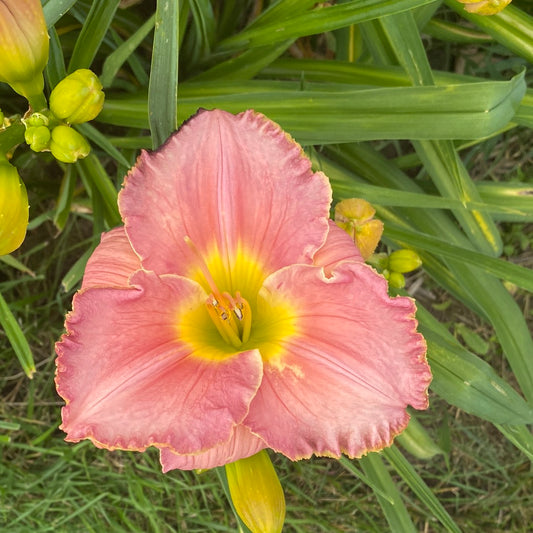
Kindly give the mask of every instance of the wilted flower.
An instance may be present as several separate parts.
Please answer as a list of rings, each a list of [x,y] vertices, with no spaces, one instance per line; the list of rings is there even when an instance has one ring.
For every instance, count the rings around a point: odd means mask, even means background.
[[[10,253],[18,248],[22,243],[25,236],[29,218],[29,207],[26,189],[15,167],[8,163],[5,156],[0,156],[0,255],[4,255]]]
[[[352,240],[328,218],[331,199],[331,185],[321,172],[314,173],[300,147],[274,123],[250,110],[236,116],[219,110],[203,111],[189,121],[156,152],[144,152],[126,178],[118,202],[124,225],[105,233],[87,265],[82,284],[66,320],[66,333],[57,345],[57,390],[65,400],[61,427],[73,443],[87,438],[99,447],[142,451],[151,445],[160,448],[163,470],[210,468],[251,456],[268,447],[295,461],[315,455],[356,457],[388,445],[408,424],[407,404],[421,410],[427,407],[427,388],[431,378],[423,337],[416,332],[415,305],[408,297],[389,298],[385,279],[365,264]]]
[[[492,15],[498,13],[503,10],[506,6],[510,4],[512,0],[484,0],[473,2],[470,0],[457,0],[462,3],[465,4],[464,8],[466,11],[480,15]]]
[[[355,198],[340,201],[335,207],[335,221],[339,227],[345,230],[352,238],[359,249],[364,260],[369,258],[376,248],[383,232],[383,223],[379,220],[374,218],[375,214],[375,210],[370,203],[363,199]]]
[[[52,130],[49,148],[52,154],[56,159],[65,163],[73,163],[80,159],[85,158],[90,152],[90,146],[86,139],[79,133],[73,129],[65,125],[59,125]]]
[[[104,101],[104,94],[102,90],[102,85],[96,75],[91,70],[85,69],[79,69],[61,80],[52,91],[50,97],[50,108],[53,114],[58,118],[72,124],[83,123],[92,120],[99,114],[102,109]]]
[[[44,85],[42,73],[48,60],[49,40],[43,12],[40,0],[0,0],[0,81],[8,83],[15,91],[29,99],[33,96],[42,93]]]

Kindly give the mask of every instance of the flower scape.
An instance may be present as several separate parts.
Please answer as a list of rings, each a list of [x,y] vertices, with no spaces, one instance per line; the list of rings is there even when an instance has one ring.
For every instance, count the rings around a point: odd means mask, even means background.
[[[386,280],[365,262],[350,236],[329,219],[331,189],[326,175],[314,171],[299,145],[274,123],[252,110],[236,115],[219,110],[201,111],[186,123],[156,152],[143,152],[126,177],[118,202],[124,225],[106,232],[88,262],[83,281],[65,321],[66,332],[57,344],[57,390],[64,400],[61,428],[72,443],[88,438],[99,448],[143,451],[152,445],[158,448],[163,469],[206,469],[231,463],[269,448],[295,461],[317,455],[358,457],[391,444],[408,423],[407,405],[425,410],[430,376],[424,338],[416,331],[415,304],[409,297],[389,297]]]

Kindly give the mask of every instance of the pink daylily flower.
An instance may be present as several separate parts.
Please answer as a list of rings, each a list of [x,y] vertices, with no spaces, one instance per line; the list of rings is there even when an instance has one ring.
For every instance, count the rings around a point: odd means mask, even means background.
[[[408,424],[407,404],[425,410],[431,374],[426,359],[424,338],[416,332],[415,305],[408,297],[389,298],[385,279],[364,263],[352,239],[329,219],[331,189],[325,174],[315,172],[299,146],[275,124],[253,110],[236,115],[218,110],[198,112],[156,152],[143,152],[125,180],[118,202],[124,225],[107,232],[89,260],[81,288],[66,319],[66,333],[57,345],[57,390],[65,400],[61,426],[70,442],[90,439],[97,447],[143,451],[151,445],[160,449],[163,470],[210,468],[245,458],[269,447],[294,461],[314,455],[356,457],[387,446]]]

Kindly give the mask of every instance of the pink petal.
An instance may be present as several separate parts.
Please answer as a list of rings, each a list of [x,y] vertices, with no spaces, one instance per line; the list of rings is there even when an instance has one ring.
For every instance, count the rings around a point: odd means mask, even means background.
[[[331,219],[329,222],[329,230],[326,241],[322,247],[314,254],[314,264],[323,267],[327,277],[331,276],[331,272],[340,262],[349,261],[363,262],[362,257],[357,247],[351,237],[343,230],[336,225]]]
[[[266,447],[266,443],[254,435],[246,428],[242,424],[235,427],[230,439],[226,442],[218,445],[202,453],[194,455],[178,455],[168,448],[161,448],[160,453],[160,459],[164,473],[174,469],[190,470],[195,469],[208,469],[227,464],[253,455]]]
[[[118,227],[102,234],[100,243],[96,248],[87,263],[82,284],[82,289],[85,288],[99,286],[105,286],[109,287],[113,286],[126,287],[129,285],[129,278],[133,272],[141,268],[140,260],[133,250],[126,235],[123,227]]]
[[[345,262],[339,265],[328,279],[320,268],[300,265],[289,267],[269,277],[261,294],[264,306],[285,304],[287,311],[292,313],[296,333],[279,339],[274,349],[269,345],[260,348],[264,362],[263,381],[244,423],[254,433],[264,439],[268,446],[294,460],[309,457],[313,454],[339,457],[342,452],[354,458],[388,445],[407,424],[409,417],[404,409],[409,404],[418,409],[427,408],[427,388],[432,377],[425,357],[426,346],[422,336],[416,332],[415,307],[411,298],[388,298],[386,281],[365,264]],[[278,323],[280,330],[291,328]]]
[[[197,347],[198,343],[189,344],[179,339],[198,306],[204,306],[205,294],[196,283],[176,276],[161,277],[140,270],[131,277],[131,289],[105,288],[92,288],[81,291],[74,297],[73,310],[66,319],[67,333],[56,346],[58,355],[56,383],[59,394],[67,401],[62,413],[63,423],[61,427],[67,434],[67,439],[74,442],[87,438],[100,447],[142,450],[151,445],[170,446],[179,453],[198,453],[229,440],[235,425],[242,421],[261,381],[262,363],[257,349],[234,354],[222,342],[220,348]],[[198,329],[207,336],[217,333],[209,330],[210,319],[205,311],[205,323],[200,321]]]
[[[191,269],[196,266],[197,259],[183,239],[188,236],[204,258],[218,253],[230,271],[233,267],[238,253],[243,252],[258,262],[265,275],[292,263],[312,263],[312,255],[324,242],[327,232],[331,190],[327,179],[321,172],[313,173],[299,145],[275,124],[262,115],[249,110],[236,116],[221,110],[207,111],[203,110],[191,119],[156,152],[144,152],[128,175],[119,197],[119,205],[132,246],[140,256],[144,267],[160,274],[173,273],[191,277]]]

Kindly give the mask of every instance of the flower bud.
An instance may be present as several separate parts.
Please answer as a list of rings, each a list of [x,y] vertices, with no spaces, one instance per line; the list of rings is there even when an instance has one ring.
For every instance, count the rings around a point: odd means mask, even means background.
[[[66,77],[56,85],[50,96],[50,108],[52,112],[56,117],[69,123],[76,124],[83,123],[91,120],[97,116],[102,109],[104,101],[104,94],[102,90],[102,85],[96,75],[91,70],[85,69],[79,69]]]
[[[388,281],[390,287],[396,289],[401,289],[405,287],[406,281],[404,275],[398,272],[389,271],[384,272],[385,276]]]
[[[510,4],[512,0],[483,0],[475,2],[471,0],[457,0],[465,5],[464,8],[466,11],[480,15],[491,15],[496,14],[503,10],[506,6]]]
[[[46,126],[31,126],[26,129],[25,134],[25,140],[32,150],[36,152],[40,152],[47,149],[49,147],[49,143],[51,136],[50,130]]]
[[[236,511],[243,522],[254,533],[278,533],[282,531],[285,515],[285,501],[282,488],[267,451],[263,450],[250,457],[236,461],[225,466],[231,498]]]
[[[4,255],[10,253],[19,247],[22,243],[25,236],[29,218],[29,207],[26,189],[15,167],[8,163],[4,156],[0,156],[0,255]]]
[[[341,201],[335,206],[335,222],[351,236],[359,249],[364,260],[367,260],[375,250],[383,232],[383,224],[380,220],[374,219],[375,209],[366,200],[353,198]]]
[[[8,83],[15,91],[29,99],[36,95],[42,94],[44,83],[42,73],[48,60],[49,40],[43,12],[40,0],[0,0],[0,81]]]
[[[59,125],[54,128],[51,133],[51,138],[49,147],[52,154],[56,159],[65,163],[73,163],[82,158],[86,157],[90,151],[90,145],[82,135],[70,127],[63,125]]]
[[[415,251],[408,249],[400,249],[392,252],[389,257],[388,268],[391,272],[404,273],[410,272],[421,266],[422,260]]]
[[[27,127],[34,126],[48,126],[49,122],[49,118],[45,114],[38,112],[33,112],[29,117],[22,120]]]

